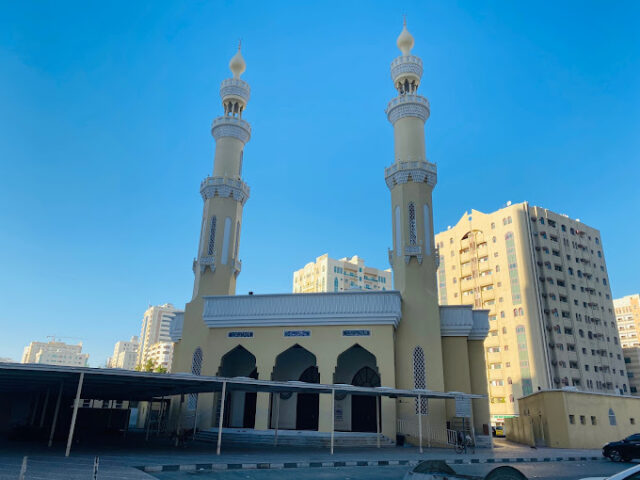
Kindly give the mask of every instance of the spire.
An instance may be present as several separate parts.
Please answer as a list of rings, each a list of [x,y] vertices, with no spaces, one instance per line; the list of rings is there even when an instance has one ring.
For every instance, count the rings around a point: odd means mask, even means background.
[[[241,39],[238,45],[238,50],[232,59],[230,60],[229,67],[235,79],[239,79],[246,69],[246,64],[244,59],[241,53]]]
[[[402,16],[404,17],[403,22],[403,29],[397,39],[397,47],[401,50],[403,55],[410,55],[410,52],[414,45],[414,39],[412,35],[408,31],[406,25],[406,16]]]

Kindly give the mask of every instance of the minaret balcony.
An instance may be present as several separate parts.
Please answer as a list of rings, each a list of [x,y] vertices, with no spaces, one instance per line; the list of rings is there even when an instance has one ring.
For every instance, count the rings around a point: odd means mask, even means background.
[[[406,117],[415,117],[421,119],[424,123],[429,118],[430,112],[430,105],[428,99],[422,96],[415,94],[404,94],[396,97],[389,102],[385,111],[390,122],[394,124],[400,119]]]
[[[226,115],[214,119],[211,129],[212,135],[217,142],[220,138],[229,137],[236,138],[245,144],[250,140],[251,134],[251,128],[249,123],[237,117]]]
[[[251,90],[249,84],[241,79],[230,78],[223,81],[220,88],[220,96],[224,102],[230,98],[238,98],[244,101],[245,105],[249,102]]]
[[[240,273],[242,268],[242,264],[241,260],[236,259],[232,259],[232,267],[234,271],[234,275],[236,276]]]
[[[436,165],[425,161],[400,161],[395,163],[391,166],[385,169],[385,179],[388,187],[391,191],[396,185],[408,183],[409,182],[426,183],[432,187],[436,186],[437,178],[437,169]]]
[[[207,177],[201,182],[200,192],[202,197],[205,201],[210,198],[217,197],[230,197],[239,202],[244,206],[250,195],[250,189],[248,185],[241,180],[224,177]]]
[[[210,268],[211,272],[215,272],[216,266],[215,262],[216,252],[214,251],[212,255],[203,255],[197,260],[197,264],[200,269],[201,273],[203,273],[206,271],[207,267]]]
[[[391,76],[395,85],[399,80],[407,78],[420,80],[423,74],[423,62],[419,57],[412,55],[401,55],[392,61],[391,66]]]
[[[411,257],[416,257],[419,264],[422,264],[423,258],[423,250],[421,245],[404,245],[404,260],[407,265],[410,261]]]

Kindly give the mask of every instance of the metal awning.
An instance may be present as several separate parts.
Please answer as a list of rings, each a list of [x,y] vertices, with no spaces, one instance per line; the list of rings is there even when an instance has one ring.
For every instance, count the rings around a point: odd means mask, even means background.
[[[82,390],[82,398],[87,399],[122,400],[145,400],[166,396],[194,393],[201,393],[221,391],[225,382],[228,390],[259,392],[348,393],[362,395],[397,397],[420,397],[438,399],[473,398],[483,398],[483,396],[456,392],[439,392],[422,389],[409,390],[386,387],[360,387],[343,384],[315,384],[296,381],[274,381],[240,377],[197,376],[185,373],[159,373],[131,371],[127,370],[33,364],[0,363],[0,394],[11,393],[41,392],[51,388],[59,389],[61,384],[64,394],[75,395],[79,376],[84,372],[84,380]]]

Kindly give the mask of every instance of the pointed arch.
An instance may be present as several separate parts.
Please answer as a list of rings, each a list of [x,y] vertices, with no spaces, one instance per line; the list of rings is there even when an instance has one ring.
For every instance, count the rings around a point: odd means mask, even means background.
[[[402,251],[401,242],[401,217],[400,206],[395,206],[394,223],[395,224],[394,231],[395,237],[394,235],[395,243],[394,248],[398,257],[402,254],[401,249]]]
[[[222,264],[226,265],[228,261],[229,249],[230,238],[231,230],[231,218],[226,216],[224,224],[223,239],[223,244],[221,260]]]
[[[425,203],[423,206],[424,230],[424,235],[425,255],[431,255],[431,220],[430,209],[429,205]]]
[[[197,347],[194,351],[192,358],[192,362],[191,373],[196,376],[201,376],[203,357],[203,352],[201,348]],[[193,393],[189,395],[187,403],[187,408],[190,410],[195,410],[197,406],[197,394]]]

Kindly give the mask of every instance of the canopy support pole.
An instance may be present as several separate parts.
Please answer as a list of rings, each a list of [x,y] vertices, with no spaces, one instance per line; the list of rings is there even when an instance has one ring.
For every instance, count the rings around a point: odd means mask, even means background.
[[[222,430],[223,426],[224,413],[226,394],[226,388],[227,382],[223,381],[221,396],[220,403],[221,401],[219,424],[218,428],[217,451],[217,455],[220,455],[221,451]]]
[[[67,444],[66,448],[65,457],[69,456],[74,434],[75,426],[79,404],[82,387],[84,379],[84,372],[81,372],[80,375],[76,395],[75,397],[73,410],[70,428],[68,436]]]
[[[331,429],[330,452],[332,456],[334,453],[334,444],[335,410],[335,389],[331,389]]]
[[[153,399],[151,399],[149,403],[146,425],[146,429],[145,440],[148,441],[149,439],[150,430],[151,426],[151,420],[153,408]]]
[[[42,410],[39,427],[42,428],[44,424],[45,416],[49,398],[50,394],[50,389],[48,388],[46,392],[46,394]]]
[[[280,398],[280,394],[279,392],[275,392],[276,397],[275,400],[275,429],[274,442],[274,446],[277,446],[278,442],[278,432],[279,422]]]
[[[422,405],[421,398],[422,398],[420,394],[418,394],[418,416],[419,438],[419,452],[423,454],[423,448],[422,441],[423,443],[422,434]]]
[[[376,396],[375,398],[376,404],[376,422],[377,444],[377,448],[381,447],[380,433],[381,427],[380,423],[381,419],[380,410],[380,405],[381,397]]]
[[[53,439],[56,427],[57,421],[61,400],[63,389],[63,383],[61,382],[54,412],[50,433],[48,444],[48,448],[52,446]]]

